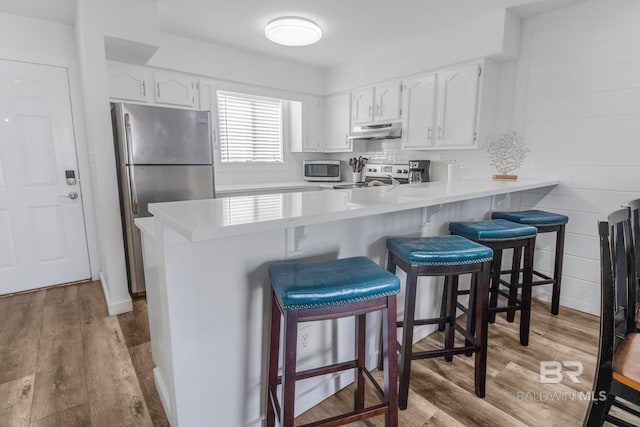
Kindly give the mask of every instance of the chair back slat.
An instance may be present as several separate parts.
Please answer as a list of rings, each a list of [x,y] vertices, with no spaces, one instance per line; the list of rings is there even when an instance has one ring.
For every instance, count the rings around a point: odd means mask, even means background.
[[[636,199],[631,201],[628,203],[630,211],[631,217],[631,226],[633,238],[634,245],[635,265],[635,270],[639,287],[640,285],[640,199]]]
[[[635,330],[636,281],[634,248],[632,237],[629,207],[612,212],[608,217],[610,246],[612,265],[612,271],[614,287],[614,303],[612,307],[616,325],[617,345],[625,335]]]

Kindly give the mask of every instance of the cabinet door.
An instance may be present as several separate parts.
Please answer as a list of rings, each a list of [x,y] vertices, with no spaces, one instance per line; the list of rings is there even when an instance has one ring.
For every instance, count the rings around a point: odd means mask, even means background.
[[[374,118],[374,88],[367,88],[352,93],[351,112],[352,110],[351,120],[351,124],[363,124],[373,122]]]
[[[196,90],[196,81],[191,77],[173,73],[154,72],[155,92],[155,102],[159,104],[164,104],[191,107],[196,107],[196,102],[195,96]]]
[[[151,99],[148,95],[151,88],[149,71],[140,67],[120,65],[109,63],[107,69],[109,95],[111,99],[129,101],[147,102]]]
[[[315,97],[304,101],[302,107],[303,111],[302,118],[303,116],[302,133],[303,137],[302,142],[302,152],[316,151],[320,151],[321,147],[322,133],[322,104],[321,99]]]
[[[350,116],[350,104],[351,98],[349,94],[339,94],[341,95],[330,96],[325,98],[325,138],[324,151],[331,152],[345,152],[352,151],[352,141],[348,139],[350,128],[349,120]]]
[[[375,113],[377,122],[395,120],[399,119],[401,115],[401,106],[402,84],[398,81],[377,85],[375,91]]]
[[[474,147],[476,137],[475,132],[480,68],[478,64],[454,70],[439,73],[438,78],[438,126],[436,138],[436,145],[440,147]]]
[[[433,146],[435,130],[434,128],[435,116],[436,75],[432,74],[425,76],[412,79],[407,81],[405,94],[406,100],[405,108],[406,122],[403,148],[420,149],[429,148]]]

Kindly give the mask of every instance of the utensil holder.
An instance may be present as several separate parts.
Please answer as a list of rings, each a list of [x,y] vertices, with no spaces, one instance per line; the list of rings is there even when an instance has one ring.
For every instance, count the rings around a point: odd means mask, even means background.
[[[353,172],[352,174],[353,182],[355,183],[362,182],[362,172]]]

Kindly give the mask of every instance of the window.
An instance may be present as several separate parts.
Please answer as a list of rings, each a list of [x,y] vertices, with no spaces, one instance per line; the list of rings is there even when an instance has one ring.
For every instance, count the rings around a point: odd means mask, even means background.
[[[242,162],[279,163],[283,162],[282,100],[223,91],[217,91],[220,133],[221,160],[223,163]]]

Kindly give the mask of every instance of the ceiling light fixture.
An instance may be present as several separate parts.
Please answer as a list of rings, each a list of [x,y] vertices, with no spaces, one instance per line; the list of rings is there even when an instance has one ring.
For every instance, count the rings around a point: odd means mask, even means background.
[[[322,36],[322,32],[319,26],[313,22],[307,19],[298,17],[281,17],[273,20],[268,23],[265,28],[265,36],[270,40],[278,44],[289,46],[304,46],[311,45],[319,41]]]

